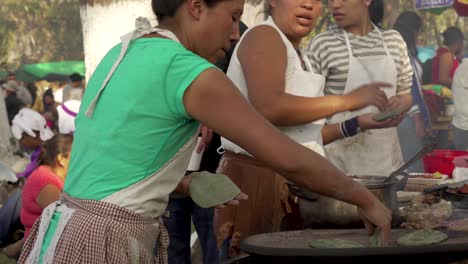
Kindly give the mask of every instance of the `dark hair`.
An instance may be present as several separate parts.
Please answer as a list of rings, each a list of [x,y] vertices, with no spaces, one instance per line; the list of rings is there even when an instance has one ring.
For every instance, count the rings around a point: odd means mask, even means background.
[[[71,150],[73,139],[73,135],[59,134],[44,142],[38,161],[38,165],[47,165],[52,167],[56,166],[57,158],[59,154],[63,155],[68,156]]]
[[[80,81],[84,78],[79,74],[77,73],[73,73],[73,74],[69,76],[69,77],[72,82]]]
[[[420,32],[422,27],[422,20],[420,16],[416,13],[411,11],[407,11],[400,14],[395,23],[393,27],[395,30],[399,32],[406,43],[408,50],[412,56],[417,57],[417,47],[416,49],[417,44],[416,33]]]
[[[452,45],[458,42],[458,41],[462,41],[464,38],[464,36],[462,32],[459,28],[455,27],[449,27],[442,34],[444,39],[443,44],[447,46]]]
[[[369,7],[369,13],[370,19],[375,25],[382,26],[382,22],[384,17],[384,5],[383,0],[372,0],[372,1]]]
[[[179,8],[186,0],[152,0],[152,9],[158,20],[161,21],[165,19],[166,18],[174,17],[174,16],[176,12]],[[214,5],[218,2],[223,1],[221,0],[204,0],[205,4],[209,7],[213,6]]]

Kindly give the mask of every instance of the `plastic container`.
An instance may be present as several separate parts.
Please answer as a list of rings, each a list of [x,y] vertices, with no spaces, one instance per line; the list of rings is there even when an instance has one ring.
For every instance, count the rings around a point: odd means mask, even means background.
[[[456,157],[453,162],[455,166],[455,168],[453,172],[453,177],[455,181],[459,181],[468,180],[468,156],[458,156],[460,157]]]
[[[448,175],[452,179],[452,175],[455,165],[453,162],[456,157],[463,156],[468,156],[468,151],[446,150],[435,150],[428,154],[423,158],[423,162],[424,168],[426,173],[432,173],[439,172],[442,174]]]

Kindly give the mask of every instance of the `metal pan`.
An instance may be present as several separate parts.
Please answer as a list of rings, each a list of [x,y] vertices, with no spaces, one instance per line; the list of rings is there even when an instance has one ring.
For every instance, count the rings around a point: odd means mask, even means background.
[[[402,229],[392,229],[391,246],[382,248],[378,247],[373,247],[341,249],[317,249],[308,247],[310,242],[317,239],[331,239],[335,238],[351,240],[367,245],[369,240],[369,237],[365,229],[329,230],[309,230],[262,234],[246,238],[240,243],[241,250],[248,253],[253,263],[369,263],[378,263],[383,261],[386,263],[408,263],[408,260],[417,258],[419,263],[448,263],[459,260],[468,259],[468,232],[456,231],[443,231],[449,235],[448,240],[440,244],[422,246],[404,247],[396,246],[393,244],[398,237],[405,233],[413,231]]]

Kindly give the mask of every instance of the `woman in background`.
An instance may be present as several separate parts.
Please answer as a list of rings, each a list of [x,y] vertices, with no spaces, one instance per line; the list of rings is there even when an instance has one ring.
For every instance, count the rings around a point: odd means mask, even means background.
[[[327,31],[319,35],[312,40],[308,48],[308,54],[311,58],[313,70],[325,76],[326,80],[325,94],[336,95],[350,94],[360,85],[375,81],[390,83],[392,87],[384,90],[388,98],[388,102],[384,110],[404,113],[412,107],[411,87],[413,72],[404,40],[397,31],[382,29],[381,24],[383,18],[384,6],[383,0],[329,0],[328,5],[334,16],[336,24],[329,27]],[[333,164],[349,175],[388,175],[402,164],[402,156],[396,128],[369,130],[357,135],[353,138],[336,141],[326,147],[327,156]],[[360,110],[336,114],[327,122],[334,124],[359,115],[380,112],[376,107],[371,106]],[[398,121],[403,120],[403,114],[399,114]],[[396,121],[395,126],[400,123]]]
[[[455,72],[459,65],[457,57],[461,55],[463,51],[463,45],[464,39],[463,32],[459,28],[455,27],[448,27],[443,33],[443,44],[444,46],[438,49],[435,56],[432,61],[432,84],[440,84],[450,88],[452,87],[452,83]]]
[[[425,102],[422,87],[422,76],[423,72],[421,63],[418,58],[417,42],[418,36],[422,28],[422,21],[419,15],[412,11],[408,11],[400,14],[395,23],[393,28],[400,33],[406,43],[411,64],[414,73],[412,81],[411,92],[413,99],[413,105],[411,109],[405,116],[405,118],[398,128],[398,133],[403,156],[404,160],[408,160],[418,152],[422,147],[427,133],[431,127],[431,119],[429,111]],[[423,172],[424,170],[421,160],[419,160],[412,165],[408,170],[412,172]]]

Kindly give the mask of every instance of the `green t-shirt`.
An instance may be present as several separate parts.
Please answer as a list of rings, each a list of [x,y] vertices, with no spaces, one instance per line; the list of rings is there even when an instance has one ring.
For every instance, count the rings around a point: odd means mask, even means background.
[[[173,157],[182,146],[195,134],[199,124],[188,115],[183,104],[183,95],[190,84],[205,70],[214,66],[202,58],[186,49],[180,44],[172,40],[160,38],[141,38],[131,42],[126,54],[101,95],[92,117],[88,118],[84,113],[97,93],[111,68],[121,52],[121,43],[111,49],[98,66],[88,84],[79,113],[75,120],[76,128],[69,169],[64,188],[65,192],[76,198],[100,200],[112,194],[144,179],[154,173]]]

